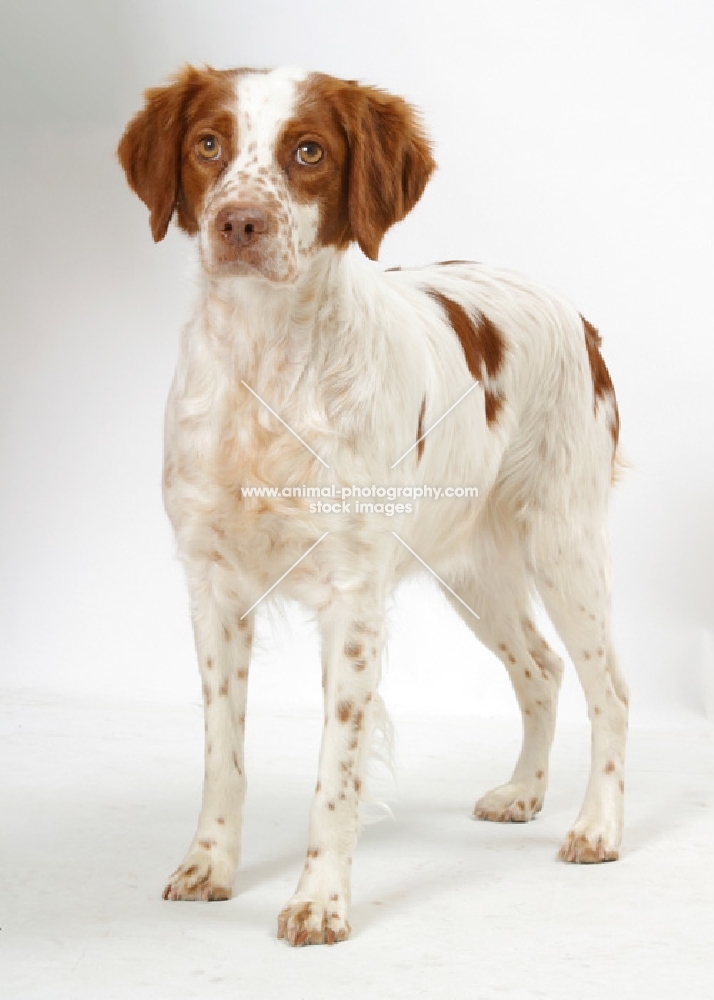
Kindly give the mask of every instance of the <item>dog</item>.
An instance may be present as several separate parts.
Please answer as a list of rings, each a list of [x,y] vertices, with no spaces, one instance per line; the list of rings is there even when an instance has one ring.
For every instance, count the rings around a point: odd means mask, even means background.
[[[383,235],[415,206],[436,164],[417,111],[399,97],[350,81],[291,69],[218,71],[186,67],[166,85],[146,91],[144,108],[128,123],[117,152],[130,186],[148,208],[154,241],[163,240],[171,220],[197,241],[201,283],[183,338],[166,412],[163,493],[188,583],[205,712],[205,783],[197,829],[186,856],[163,890],[167,900],[229,899],[239,859],[245,784],[243,749],[247,683],[256,608],[278,595],[299,601],[316,615],[321,635],[325,722],[304,867],[295,893],[278,916],[278,936],[293,945],[340,942],[349,936],[350,869],[371,741],[383,708],[378,690],[387,598],[406,576],[428,570],[477,638],[505,664],[523,717],[523,745],[511,779],[476,802],[475,817],[500,822],[530,821],[543,807],[562,663],[533,623],[532,596],[538,593],[576,668],[586,697],[592,732],[591,772],[582,809],[559,851],[563,862],[592,863],[617,859],[622,835],[628,695],[611,640],[609,551],[604,524],[618,446],[619,412],[597,332],[568,301],[520,275],[463,260],[381,272],[375,264]]]

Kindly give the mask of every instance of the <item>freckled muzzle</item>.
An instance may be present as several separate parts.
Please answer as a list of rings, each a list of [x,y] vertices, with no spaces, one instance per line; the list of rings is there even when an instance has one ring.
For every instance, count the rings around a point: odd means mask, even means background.
[[[203,258],[208,270],[235,275],[259,275],[272,281],[289,281],[293,276],[285,248],[288,241],[282,233],[285,224],[277,205],[263,199],[225,202],[209,215],[207,230],[209,249],[208,259]]]

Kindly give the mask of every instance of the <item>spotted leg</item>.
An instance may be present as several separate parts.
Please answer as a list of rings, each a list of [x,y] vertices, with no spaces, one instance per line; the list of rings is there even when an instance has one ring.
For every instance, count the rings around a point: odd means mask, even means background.
[[[379,697],[377,693],[382,645],[382,618],[374,613],[353,614],[334,614],[322,622],[325,720],[319,765],[319,775],[311,810],[307,857],[295,894],[279,914],[278,937],[286,939],[291,945],[330,944],[347,939],[350,933],[349,914],[352,854],[358,834],[359,804],[370,746],[378,711]]]
[[[248,675],[253,629],[252,615],[240,620],[238,611],[228,616],[221,612],[211,599],[204,596],[194,599],[193,625],[203,690],[205,725],[205,768],[202,805],[195,834],[184,860],[171,876],[163,892],[163,898],[171,900],[224,900],[231,897],[234,878],[239,861],[243,803],[246,789],[244,762],[244,731]]]
[[[468,609],[447,592],[447,597],[477,638],[501,660],[509,674],[522,715],[523,735],[522,746],[513,774],[508,782],[489,791],[476,802],[473,815],[477,819],[504,822],[524,822],[533,818],[542,808],[547,785],[550,749],[553,741],[558,694],[563,670],[561,661],[538,632],[532,619],[520,561],[515,555],[510,565],[504,554],[497,571],[488,575],[488,589],[476,583],[454,587]]]
[[[578,818],[567,835],[559,854],[561,860],[579,863],[593,863],[618,859],[623,823],[624,770],[628,707],[627,686],[620,672],[610,635],[609,622],[610,608],[609,557],[600,526],[595,526],[592,531],[583,530],[573,539],[561,542],[556,558],[549,560],[546,552],[539,561],[538,585],[545,605],[574,663],[585,694],[592,731],[591,771],[583,805]]]

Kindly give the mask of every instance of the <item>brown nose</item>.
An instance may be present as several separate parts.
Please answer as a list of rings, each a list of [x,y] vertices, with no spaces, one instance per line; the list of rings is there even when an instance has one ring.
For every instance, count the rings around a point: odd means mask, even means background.
[[[216,230],[220,237],[228,243],[240,247],[244,246],[253,241],[256,236],[266,232],[268,224],[265,214],[258,208],[248,205],[232,205],[224,208],[217,214],[215,222]]]

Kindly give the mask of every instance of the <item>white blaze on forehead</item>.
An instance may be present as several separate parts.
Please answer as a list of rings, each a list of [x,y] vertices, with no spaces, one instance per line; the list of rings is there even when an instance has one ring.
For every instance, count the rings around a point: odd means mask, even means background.
[[[236,112],[238,127],[238,159],[242,160],[249,154],[251,159],[256,158],[261,165],[270,165],[273,161],[275,142],[283,125],[293,116],[297,93],[297,85],[307,77],[307,72],[294,68],[281,68],[265,73],[248,73],[239,75],[236,86],[237,106]]]
[[[235,84],[236,148],[235,158],[220,177],[207,204],[201,229],[205,260],[210,261],[212,250],[212,225],[218,210],[231,202],[249,204],[266,212],[270,230],[259,242],[265,262],[265,267],[276,280],[292,280],[316,248],[320,222],[319,204],[302,202],[292,199],[286,172],[276,159],[277,141],[286,123],[294,117],[301,93],[301,84],[309,76],[306,72],[293,68],[282,68],[268,72],[243,71],[238,73]]]

